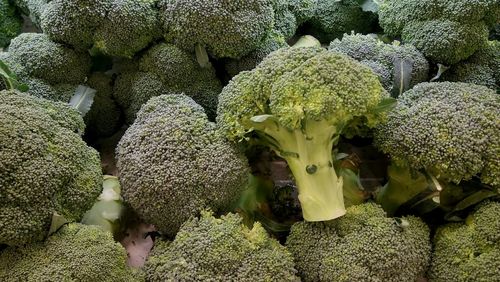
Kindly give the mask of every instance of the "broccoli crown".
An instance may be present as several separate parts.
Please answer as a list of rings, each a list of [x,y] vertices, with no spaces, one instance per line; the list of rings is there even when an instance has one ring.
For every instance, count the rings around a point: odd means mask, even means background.
[[[331,42],[329,50],[345,54],[357,60],[370,67],[374,72],[378,74],[384,88],[390,92],[392,92],[396,75],[396,64],[406,60],[411,64],[410,87],[419,83],[427,80],[429,71],[429,64],[423,55],[413,46],[409,44],[405,45],[400,45],[396,43],[390,44],[385,44],[381,41],[369,35],[356,34],[345,34],[341,40],[337,39]]]
[[[441,0],[437,1],[431,0],[414,1],[408,0],[385,0],[381,2],[379,14],[380,24],[386,33],[393,36],[401,35],[403,40],[416,46],[427,57],[442,64],[454,64],[469,57],[475,52],[486,45],[489,33],[487,28],[496,22],[500,16],[500,7],[497,0],[471,1],[465,0]]]
[[[20,247],[10,247],[0,253],[0,280],[8,282],[19,281],[22,277],[23,281],[122,281],[141,281],[141,277],[126,265],[127,254],[124,248],[113,240],[111,233],[105,231],[98,227],[72,223],[63,227],[44,242],[27,245]]]
[[[270,238],[266,231],[257,221],[251,230],[243,224],[242,219],[238,214],[230,214],[215,219],[210,212],[203,212],[200,218],[194,218],[183,224],[174,241],[167,243],[163,242],[156,244],[145,266],[146,277],[148,281],[283,281],[299,281],[294,268],[293,259],[289,252],[274,239]]]
[[[120,106],[125,109],[126,119],[128,123],[132,123],[140,107],[151,98],[159,95],[171,93],[184,93],[192,98],[198,103],[203,106],[211,119],[215,117],[216,107],[217,109],[218,96],[222,88],[221,83],[215,75],[215,71],[212,67],[201,68],[192,55],[178,48],[171,44],[162,43],[152,47],[140,58],[128,64],[138,65],[135,71],[133,68],[126,70],[120,75],[115,83],[114,92],[115,97]]]
[[[319,222],[315,223],[299,222],[293,225],[285,245],[294,257],[296,266],[303,281],[414,281],[421,275],[425,273],[430,257],[431,249],[429,228],[423,221],[415,217],[406,217],[401,219],[387,218],[385,213],[381,207],[372,203],[363,204],[349,207],[345,216],[328,222]]]
[[[455,281],[459,282],[468,281],[497,281],[500,276],[500,237],[498,231],[500,228],[500,203],[496,202],[487,202],[480,205],[469,216],[464,223],[453,223],[442,226],[437,230],[433,241],[434,247],[431,265],[429,272],[430,281]]]
[[[296,18],[294,14],[290,9],[289,0],[273,0],[274,18],[274,31],[279,33],[287,40],[292,37],[293,37],[298,27],[298,23]]]
[[[214,0],[160,0],[160,16],[163,26],[166,40],[173,43],[183,49],[193,51],[198,44],[206,48],[211,55],[217,58],[239,58],[249,53],[259,47],[273,27],[274,21],[273,1],[265,0],[232,1]]]
[[[402,166],[408,165],[414,169],[425,169],[430,173],[443,180],[458,183],[463,180],[467,180],[476,175],[480,176],[482,182],[495,186],[500,185],[500,163],[498,157],[500,153],[500,130],[498,126],[500,114],[500,98],[494,91],[482,86],[463,83],[442,82],[440,83],[421,83],[405,93],[400,97],[398,105],[389,115],[387,123],[379,126],[375,133],[375,144],[386,153],[390,154],[393,161]]]
[[[0,48],[5,47],[9,44],[11,39],[18,35],[21,31],[22,25],[22,18],[18,15],[14,6],[7,0],[0,0]]]
[[[17,74],[22,77],[22,74],[35,78],[44,79],[47,83],[54,84],[62,83],[75,84],[82,83],[90,70],[91,64],[91,60],[89,55],[82,52],[79,52],[58,43],[52,42],[47,35],[38,33],[23,33],[12,40],[9,50],[8,55],[13,62],[19,65],[21,72]]]
[[[500,41],[489,41],[487,46],[484,48],[479,50],[466,60],[462,61],[457,64],[452,66],[450,70],[446,71],[443,75],[443,79],[449,81],[453,81],[483,85],[495,90],[500,86]]]
[[[318,0],[288,0],[289,8],[295,16],[297,21],[297,24],[300,25],[306,22],[311,19],[314,15],[315,8]]]
[[[64,83],[52,85],[41,79],[40,79],[26,77],[21,79],[30,89],[26,92],[32,95],[41,98],[47,99],[53,101],[69,102],[72,96],[74,95],[78,85],[74,84],[68,84]]]
[[[80,114],[63,103],[57,103],[12,91],[1,91],[0,96],[0,166],[0,225],[0,244],[17,245],[41,239],[47,234],[53,214],[56,213],[71,221],[79,220],[86,210],[90,208],[99,194],[102,181],[102,175],[98,153],[84,143],[80,136],[84,129],[84,124]]]
[[[45,7],[46,3],[47,5],[48,0],[13,0],[12,2],[18,7],[23,14],[25,14],[29,16],[33,24],[38,27],[40,26],[40,19],[41,13]]]
[[[123,190],[123,196],[145,221],[152,223],[162,232],[170,236],[174,236],[182,223],[202,209],[208,207],[216,210],[228,208],[239,196],[246,183],[249,169],[246,158],[228,143],[216,128],[215,123],[209,122],[202,108],[190,98],[184,95],[170,94],[152,98],[141,108],[133,125],[126,131],[117,148],[118,169]]]
[[[376,19],[376,14],[369,12],[364,12],[357,0],[334,1],[328,0],[317,0],[317,1],[314,11],[314,15],[308,22],[311,28],[311,34],[322,42],[328,43],[336,38],[342,37],[344,33],[353,31],[363,33],[367,33],[372,30]]]

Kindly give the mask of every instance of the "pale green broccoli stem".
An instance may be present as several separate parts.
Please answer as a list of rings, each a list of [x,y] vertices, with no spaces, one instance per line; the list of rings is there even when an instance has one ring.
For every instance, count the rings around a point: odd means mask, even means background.
[[[290,130],[282,126],[271,116],[265,115],[252,118],[254,132],[258,134],[264,142],[274,150],[278,155],[286,160],[293,175],[299,191],[298,197],[302,207],[303,217],[306,221],[326,221],[343,216],[346,212],[344,203],[342,178],[338,176],[333,166],[332,148],[338,139],[338,128],[329,122],[323,121],[305,121],[301,129]]]

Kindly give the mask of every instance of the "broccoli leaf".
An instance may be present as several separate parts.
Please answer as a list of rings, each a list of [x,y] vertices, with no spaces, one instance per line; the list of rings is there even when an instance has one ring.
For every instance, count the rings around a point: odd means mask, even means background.
[[[17,75],[11,71],[9,67],[1,60],[0,61],[0,77],[4,79],[5,84],[8,89],[16,89],[22,92],[25,92],[29,90],[29,87],[25,84],[19,82],[18,79]]]
[[[76,90],[74,95],[71,99],[69,103],[71,106],[80,112],[82,116],[85,116],[90,110],[93,103],[93,100],[97,91],[89,87],[81,85],[79,85]]]

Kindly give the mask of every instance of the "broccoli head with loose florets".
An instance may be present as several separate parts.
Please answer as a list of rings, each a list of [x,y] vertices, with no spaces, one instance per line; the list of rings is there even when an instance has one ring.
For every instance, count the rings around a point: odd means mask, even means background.
[[[423,221],[415,217],[397,218],[388,218],[382,208],[372,203],[367,203],[349,207],[345,216],[331,221],[310,223],[306,222],[295,223],[292,227],[286,242],[287,247],[294,257],[296,266],[303,281],[414,281],[425,273],[429,262],[431,249],[429,228]]]
[[[170,243],[162,242],[156,244],[145,266],[146,277],[148,281],[204,281],[208,280],[213,281],[299,281],[294,268],[293,259],[289,252],[274,239],[270,238],[266,231],[258,222],[250,229],[244,225],[240,216],[236,214],[230,214],[215,219],[210,212],[203,212],[200,219],[194,218],[183,224],[174,241]]]
[[[21,32],[22,24],[22,20],[21,16],[17,13],[16,8],[7,0],[0,0],[0,48],[6,47],[10,42],[10,40],[16,36]]]
[[[0,96],[0,155],[0,223],[0,244],[17,245],[42,239],[48,233],[52,217],[56,213],[71,221],[79,220],[91,206],[99,194],[102,181],[102,175],[98,153],[83,142],[80,135],[84,129],[84,123],[79,113],[63,103],[57,103],[12,91],[1,91]]]
[[[143,281],[140,274],[127,267],[127,253],[121,245],[113,240],[112,234],[96,226],[89,226],[75,223],[64,226],[56,233],[51,236],[44,242],[18,247],[10,247],[0,253],[0,280],[6,282],[23,280],[31,282],[52,281],[114,281],[118,282],[135,281]]]
[[[500,232],[500,203],[496,202],[487,202],[482,204],[473,212],[469,216],[464,223],[450,223],[439,228],[434,237],[434,248],[431,265],[429,272],[430,281],[455,281],[460,282],[471,281],[497,281],[500,276]]]
[[[228,138],[234,141],[251,138],[269,147],[286,160],[292,172],[299,190],[299,199],[301,203],[304,218],[309,221],[319,221],[332,219],[341,216],[345,213],[342,186],[342,178],[337,175],[333,166],[332,151],[340,136],[347,132],[351,133],[359,127],[373,127],[384,118],[380,106],[387,94],[376,76],[369,68],[346,56],[315,47],[283,48],[272,53],[258,66],[253,70],[240,73],[224,88],[219,98],[217,122]]]
[[[407,0],[385,0],[381,2],[379,14],[380,24],[386,33],[392,36],[401,35],[403,42],[415,45],[426,57],[443,64],[454,64],[467,58],[487,44],[489,32],[489,27],[498,22],[500,15],[500,6],[497,0],[472,1],[466,0],[423,0],[419,1]]]
[[[163,233],[173,237],[181,224],[202,209],[207,207],[217,210],[223,210],[229,207],[239,196],[246,183],[248,176],[248,164],[246,158],[228,143],[216,128],[215,124],[209,121],[201,106],[185,95],[170,94],[152,98],[141,108],[133,125],[126,131],[117,148],[118,169],[124,197],[144,220],[153,224]]]

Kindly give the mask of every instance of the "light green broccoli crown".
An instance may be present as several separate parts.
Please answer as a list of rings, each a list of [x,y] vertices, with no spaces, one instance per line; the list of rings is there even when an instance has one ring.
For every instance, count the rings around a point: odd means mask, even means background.
[[[389,114],[388,122],[378,127],[375,134],[375,143],[384,152],[390,154],[393,161],[402,166],[408,165],[414,169],[424,169],[440,179],[457,183],[463,180],[467,180],[477,175],[483,183],[498,186],[500,177],[500,164],[498,160],[500,153],[500,132],[498,126],[500,114],[500,99],[495,92],[483,86],[461,83],[441,82],[443,83],[423,83],[406,92],[400,97],[398,106]]]
[[[346,215],[332,221],[317,223],[298,222],[293,225],[287,240],[286,245],[294,257],[296,266],[303,281],[414,281],[425,272],[429,261],[431,249],[429,228],[423,221],[415,217],[408,217],[399,219],[387,218],[385,213],[381,207],[371,202],[347,208]]]
[[[124,248],[113,240],[111,233],[105,231],[96,226],[90,226],[79,224],[70,224],[62,227],[59,231],[48,238],[45,242],[28,245],[21,247],[10,247],[0,253],[0,280],[8,282],[19,281],[22,276],[23,281],[100,281],[124,282],[129,281],[142,281],[141,276],[126,265],[127,254]]]
[[[0,244],[19,245],[41,239],[47,235],[53,214],[56,213],[71,221],[79,220],[85,211],[91,207],[99,192],[102,179],[102,175],[98,153],[84,143],[79,134],[83,134],[84,124],[79,113],[71,109],[65,103],[56,103],[11,91],[2,91],[0,95],[0,147],[3,148],[0,153],[0,190]]]
[[[183,49],[193,52],[197,45],[205,47],[210,54],[217,58],[239,58],[258,48],[272,29],[274,22],[274,14],[272,2],[268,0],[231,1],[213,0],[209,1],[201,0],[161,0],[159,5],[162,24],[167,42],[171,42]]]
[[[0,48],[6,47],[10,42],[10,40],[16,36],[21,33],[22,23],[22,18],[18,15],[14,6],[7,0],[0,0]]]
[[[487,202],[482,204],[466,219],[465,223],[453,223],[443,226],[438,229],[434,238],[434,248],[431,266],[429,272],[429,277],[430,281],[455,281],[459,282],[472,281],[493,281],[500,276],[500,237],[498,231],[500,228],[500,203],[496,202]]]
[[[250,229],[243,224],[242,219],[238,214],[230,214],[215,219],[210,212],[203,212],[200,218],[195,218],[184,223],[173,242],[156,244],[145,266],[146,277],[148,281],[168,281],[173,280],[190,281],[298,281],[292,258],[289,252],[274,239],[270,238],[266,231],[258,222]]]
[[[162,232],[170,236],[174,236],[182,223],[206,207],[216,210],[223,210],[237,200],[246,183],[249,169],[246,158],[241,154],[217,131],[214,123],[209,122],[202,108],[187,96],[171,94],[152,98],[141,109],[133,125],[126,131],[117,148],[118,169],[124,197],[145,221],[152,223]]]
[[[500,15],[500,7],[497,0],[474,1],[462,0],[441,0],[437,1],[431,0],[416,1],[406,0],[385,0],[381,2],[379,14],[380,24],[386,33],[393,36],[401,35],[403,40],[416,46],[427,57],[442,64],[454,64],[469,57],[475,52],[485,46],[488,39],[488,27],[498,22]]]

